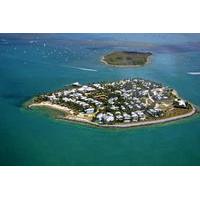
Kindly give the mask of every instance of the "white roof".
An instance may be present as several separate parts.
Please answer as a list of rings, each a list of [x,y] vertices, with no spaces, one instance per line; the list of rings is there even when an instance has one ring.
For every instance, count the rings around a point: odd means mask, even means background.
[[[186,106],[185,101],[181,99],[181,100],[178,101],[178,102],[180,106]]]
[[[106,119],[107,122],[114,121],[114,117],[112,116],[107,116]]]

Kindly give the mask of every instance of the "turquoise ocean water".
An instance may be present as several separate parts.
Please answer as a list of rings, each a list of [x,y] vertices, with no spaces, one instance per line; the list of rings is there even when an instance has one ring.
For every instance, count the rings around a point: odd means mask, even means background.
[[[166,124],[144,127],[125,129],[103,129],[54,119],[46,112],[37,110],[31,111],[23,108],[23,103],[33,96],[45,92],[54,90],[76,81],[83,83],[95,82],[105,80],[117,80],[132,77],[139,77],[157,81],[175,88],[181,96],[200,107],[200,75],[191,75],[187,72],[200,72],[200,34],[0,34],[0,165],[200,165],[200,117],[196,116],[186,119]],[[143,67],[137,68],[114,69],[105,65],[100,62],[101,56],[115,50],[149,51],[153,53],[151,63]]]

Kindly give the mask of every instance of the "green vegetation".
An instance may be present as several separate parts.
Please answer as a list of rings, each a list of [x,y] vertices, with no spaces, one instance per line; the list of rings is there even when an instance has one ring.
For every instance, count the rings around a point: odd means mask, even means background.
[[[82,119],[100,124],[106,124],[135,123],[141,121],[147,121],[163,119],[184,115],[193,111],[192,105],[179,97],[176,91],[153,81],[146,80],[139,78],[132,78],[110,82],[96,83],[71,87],[61,89],[51,93],[43,94],[34,98],[34,103],[40,105],[46,105],[50,107],[62,109],[68,114],[66,116]],[[64,108],[68,108],[67,111]]]
[[[104,56],[103,60],[106,64],[113,65],[131,65],[143,65],[147,63],[149,56],[150,56],[153,54],[149,52],[143,53],[145,52],[135,52],[123,51],[121,52],[113,52]]]
[[[33,100],[34,103],[40,103],[48,100],[47,96],[45,95],[40,95],[35,98]]]

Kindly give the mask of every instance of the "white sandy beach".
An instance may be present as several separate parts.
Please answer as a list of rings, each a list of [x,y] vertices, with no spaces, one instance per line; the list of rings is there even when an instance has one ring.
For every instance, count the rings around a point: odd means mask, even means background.
[[[70,109],[69,108],[54,104],[52,104],[49,102],[42,102],[40,103],[35,103],[31,104],[28,106],[29,108],[34,107],[48,107],[54,109],[61,110],[59,111],[64,111],[67,115],[62,119],[66,120],[73,121],[77,122],[90,124],[95,126],[109,128],[127,128],[134,127],[151,125],[155,124],[159,124],[168,122],[178,120],[189,117],[195,114],[197,110],[196,109],[193,105],[192,108],[193,108],[191,112],[185,114],[172,117],[163,119],[153,120],[149,121],[145,121],[126,123],[116,124],[110,125],[100,124],[90,121],[89,119],[83,118],[78,117],[73,115],[73,111]]]
[[[33,103],[28,106],[29,108],[34,107],[47,107],[58,110],[66,112],[68,114],[73,114],[73,111],[70,109],[66,107],[61,106],[56,104],[53,104],[49,102],[42,102],[40,103]]]

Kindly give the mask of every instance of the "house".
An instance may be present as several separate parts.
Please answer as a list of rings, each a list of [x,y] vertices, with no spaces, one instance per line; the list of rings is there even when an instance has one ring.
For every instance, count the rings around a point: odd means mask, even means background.
[[[138,122],[138,116],[135,112],[131,112],[132,121],[136,122],[137,120]]]
[[[103,103],[99,101],[95,100],[92,102],[98,107],[100,107]]]
[[[115,90],[115,94],[120,94],[123,93],[119,90]]]
[[[143,90],[138,93],[143,96],[147,96],[148,94],[148,90]]]
[[[96,114],[96,119],[99,123],[103,123],[103,122],[105,115],[106,114],[100,113],[97,115]]]
[[[121,104],[121,109],[124,111],[127,109],[122,105]]]
[[[83,85],[82,87],[78,89],[78,91],[83,92],[89,92],[97,90],[96,89],[86,85]]]
[[[86,101],[87,101],[88,98],[84,96],[81,96],[80,99]]]
[[[119,110],[119,107],[117,106],[112,105],[110,108],[110,109],[115,111]]]
[[[103,89],[105,88],[100,85],[102,84],[94,84],[92,85],[98,89]]]
[[[104,118],[106,123],[109,123],[107,124],[114,122],[115,119],[113,114],[108,112],[109,113],[106,113]]]
[[[117,121],[123,121],[123,116],[122,116],[120,111],[116,111],[118,112],[115,112],[115,117]]]
[[[142,121],[146,119],[146,114],[145,116],[144,112],[139,110],[140,111],[135,111],[135,112],[138,116],[139,120],[143,120]]]
[[[114,122],[114,116],[106,116],[105,121],[107,122],[105,123],[110,123]]]
[[[137,109],[141,109],[141,106],[139,104],[135,104],[135,106]]]
[[[113,105],[116,100],[118,100],[118,97],[114,97],[109,99],[108,98],[108,103]]]
[[[85,109],[85,112],[86,114],[90,114],[94,113],[94,108],[90,107],[90,108]]]
[[[123,121],[123,116],[121,115],[115,115],[116,120],[119,121]]]
[[[128,105],[129,109],[133,109],[133,106],[132,105]]]
[[[154,108],[154,109],[156,112],[156,113],[159,117],[164,115],[163,111],[162,110],[158,108]]]
[[[105,113],[100,113],[96,116],[96,120],[100,123],[105,123],[109,124],[113,122],[114,122],[115,119],[113,114],[112,113],[108,113],[104,114]]]
[[[168,99],[168,96],[163,96],[164,101],[165,100]]]
[[[68,91],[64,90],[66,91],[63,91],[64,96],[66,96],[72,92]]]
[[[71,101],[70,100],[72,99],[65,97],[61,99],[65,102]]]
[[[147,110],[147,113],[152,116],[157,118],[158,117],[163,115],[162,110],[157,108],[153,108],[155,109],[151,109]]]
[[[124,122],[128,123],[129,121],[130,123],[131,117],[129,114],[125,113],[123,113]]]
[[[53,92],[51,96],[48,96],[48,97],[50,101],[55,101],[59,99],[55,96],[55,94]]]
[[[58,92],[57,95],[59,97],[61,97],[62,93],[60,92]]]
[[[175,99],[174,104],[175,107],[182,108],[186,108],[187,106],[187,102],[181,99]]]
[[[84,109],[89,107],[89,104],[82,101],[77,101],[75,102],[84,108]]]

